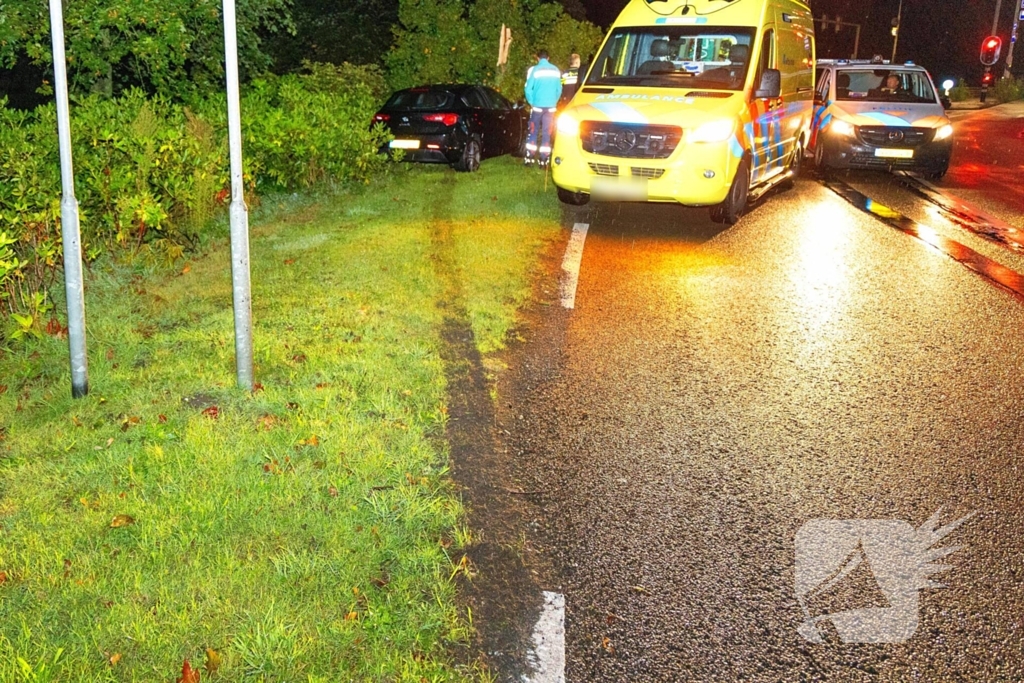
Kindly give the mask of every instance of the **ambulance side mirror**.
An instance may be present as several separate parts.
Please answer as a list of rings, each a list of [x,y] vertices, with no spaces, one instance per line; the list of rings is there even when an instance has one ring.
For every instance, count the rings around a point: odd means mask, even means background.
[[[766,69],[762,74],[759,86],[755,92],[755,98],[760,99],[769,99],[781,97],[781,72],[776,69]]]

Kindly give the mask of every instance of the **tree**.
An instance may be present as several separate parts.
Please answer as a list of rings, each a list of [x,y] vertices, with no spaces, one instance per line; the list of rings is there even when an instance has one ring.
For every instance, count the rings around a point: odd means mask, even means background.
[[[558,66],[567,67],[570,52],[578,52],[585,58],[596,50],[603,32],[589,22],[577,20],[566,14],[560,3],[547,0],[477,0],[471,4],[465,0],[400,0],[399,25],[395,31],[395,42],[385,60],[392,85],[396,88],[439,82],[484,82],[494,85],[513,100],[520,98],[526,75],[536,49],[547,49]],[[500,29],[503,24],[511,29],[513,38],[507,67],[500,71],[496,66]]]
[[[133,86],[181,99],[189,98],[194,92],[219,87],[223,71],[223,25],[218,0],[119,0],[116,4],[101,0],[74,0],[66,6],[64,16],[69,85],[73,92],[99,92],[111,95]],[[5,0],[0,22],[0,64],[10,67],[22,57],[47,68],[52,62],[50,25],[47,3],[36,0]],[[242,71],[259,72],[268,66],[270,57],[262,50],[260,33],[293,29],[286,0],[248,0],[239,3],[237,10],[239,58]]]

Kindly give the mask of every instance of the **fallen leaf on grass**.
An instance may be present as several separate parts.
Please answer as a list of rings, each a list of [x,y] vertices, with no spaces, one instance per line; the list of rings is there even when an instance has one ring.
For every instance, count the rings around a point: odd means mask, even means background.
[[[330,486],[328,490],[329,495],[332,497],[338,497],[339,493],[337,488],[333,486]]]
[[[8,385],[4,384],[0,385],[0,395],[6,393],[8,389]]]
[[[330,383],[323,382],[315,385],[315,388],[318,390],[330,387]]]
[[[140,424],[141,418],[137,416],[124,416],[121,421],[121,431],[125,432],[132,426]]]
[[[5,571],[0,571],[0,585],[1,585],[6,582],[8,577]]]
[[[604,637],[602,641],[602,648],[610,654],[614,654],[615,652],[614,646],[612,645],[610,640],[608,637]]]
[[[67,337],[68,329],[66,326],[62,326],[60,322],[57,318],[51,318],[48,322],[45,329],[46,333],[59,339],[63,339]]]
[[[307,361],[307,356],[303,353],[299,353],[292,356],[291,360],[297,363],[303,363]]]
[[[132,516],[125,514],[117,514],[110,523],[110,528],[119,528],[134,524],[135,520]]]
[[[168,419],[166,415],[162,414],[158,415],[158,422],[162,424],[166,423]]]
[[[358,616],[357,612],[353,611],[352,611],[347,614],[346,613],[345,620],[348,621],[352,621],[357,620]]]
[[[221,655],[211,648],[206,648],[206,658],[205,667],[208,673],[212,674],[216,672],[221,665]]]
[[[255,393],[260,392],[264,390],[264,385],[261,385],[263,384],[257,382],[253,386],[252,392]]]
[[[190,264],[187,264],[182,268],[181,273],[183,275],[188,273],[192,270]]]
[[[183,664],[181,677],[177,679],[177,683],[200,683],[200,675],[199,671],[192,668],[187,657]]]
[[[298,446],[319,446],[319,441],[318,437],[314,434],[307,439],[303,439],[298,442]]]
[[[267,431],[271,430],[277,422],[276,416],[269,414],[264,414],[257,419],[257,428]]]
[[[219,418],[219,407],[215,405],[207,408],[202,411],[202,415],[215,420]]]
[[[114,666],[121,660],[122,656],[120,653],[115,653],[109,657],[109,662],[111,666]]]

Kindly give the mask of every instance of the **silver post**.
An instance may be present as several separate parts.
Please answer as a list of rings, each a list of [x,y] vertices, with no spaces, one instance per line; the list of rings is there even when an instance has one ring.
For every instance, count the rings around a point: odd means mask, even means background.
[[[223,0],[226,78],[232,199],[229,210],[232,278],[237,382],[239,387],[248,390],[253,389],[253,359],[248,217],[244,194],[237,52],[235,0]]]
[[[852,59],[857,59],[858,55],[860,34],[861,30],[861,24],[855,24],[855,42],[853,52]]]
[[[992,28],[991,35],[997,35],[999,19],[1000,12],[1001,8],[1002,0],[997,0],[996,5]]]
[[[1012,76],[1013,57],[1014,47],[1016,41],[1018,37],[1019,26],[1021,17],[1024,17],[1024,0],[1022,0],[1020,6],[1018,15],[1014,19],[1012,27],[1010,42],[1005,63],[1003,77],[1006,78]]]
[[[75,196],[72,157],[62,4],[60,0],[49,0],[50,11],[55,91],[62,184],[61,214],[64,270],[68,320],[68,332],[73,398],[85,397],[88,392],[88,375],[85,330],[84,293],[78,202]]]

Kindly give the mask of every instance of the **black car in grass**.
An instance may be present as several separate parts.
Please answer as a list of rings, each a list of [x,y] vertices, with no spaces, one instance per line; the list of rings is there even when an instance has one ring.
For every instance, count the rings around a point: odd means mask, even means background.
[[[403,150],[408,161],[451,164],[457,171],[477,171],[481,159],[510,153],[521,156],[528,128],[529,116],[525,108],[512,103],[492,88],[480,85],[429,85],[395,92],[374,117],[374,122],[386,125],[395,137],[384,150]]]

